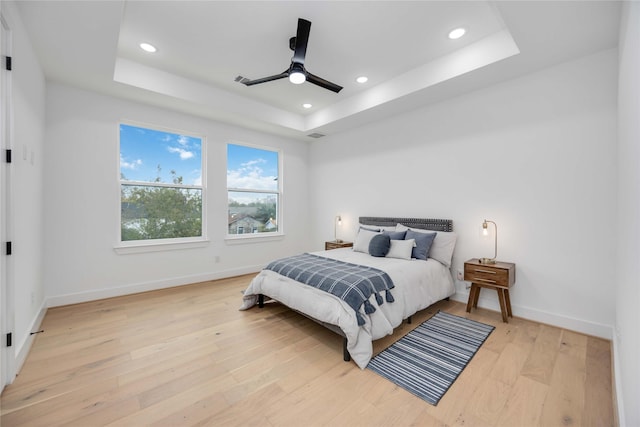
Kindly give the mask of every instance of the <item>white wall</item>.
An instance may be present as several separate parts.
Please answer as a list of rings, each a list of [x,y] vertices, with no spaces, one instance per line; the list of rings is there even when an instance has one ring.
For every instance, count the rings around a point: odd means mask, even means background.
[[[47,89],[45,196],[46,219],[45,224],[45,285],[50,305],[58,305],[145,290],[190,283],[256,271],[274,257],[290,255],[305,250],[309,241],[308,180],[308,144],[285,139],[92,93],[56,84],[48,84]],[[208,223],[210,243],[207,247],[137,254],[116,254],[114,250],[119,224],[118,200],[119,196],[118,141],[119,121],[123,119],[195,133],[206,136],[207,151]],[[228,244],[223,240],[227,229],[226,158],[226,143],[230,140],[275,148],[282,150],[284,195],[282,224],[286,235],[283,239],[249,244]]]
[[[13,301],[14,319],[14,350],[16,359],[15,368],[19,368],[27,354],[31,341],[30,333],[44,314],[43,255],[43,152],[45,109],[45,81],[44,76],[14,4],[2,2],[2,12],[10,27],[12,43],[11,99],[12,107],[12,134],[11,141],[13,153],[13,161],[10,167],[12,184],[12,203],[8,208],[10,212],[9,237],[13,243],[13,254],[8,262],[11,267],[14,295]]]
[[[478,236],[483,218],[495,221],[499,228],[498,259],[517,263],[517,280],[511,294],[514,315],[554,324],[609,338],[614,320],[614,287],[616,200],[616,96],[617,51],[611,50],[567,63],[362,128],[316,141],[311,146],[312,168],[310,182],[317,241],[333,238],[333,216],[340,213],[345,223],[341,238],[352,239],[357,216],[403,216],[451,218],[459,238],[454,258],[454,270],[461,269],[466,258],[493,255],[493,242],[485,243]],[[496,296],[484,292],[479,305],[499,310]],[[468,294],[463,283],[457,282],[457,298],[465,301]]]
[[[640,172],[639,164],[640,150],[640,2],[625,2],[622,15],[619,49],[619,86],[618,95],[619,103],[618,190],[618,213],[619,225],[617,259],[618,282],[616,302],[616,333],[614,340],[616,377],[618,381],[617,392],[621,425],[636,426],[640,425],[640,363],[640,317],[639,313],[640,299]]]

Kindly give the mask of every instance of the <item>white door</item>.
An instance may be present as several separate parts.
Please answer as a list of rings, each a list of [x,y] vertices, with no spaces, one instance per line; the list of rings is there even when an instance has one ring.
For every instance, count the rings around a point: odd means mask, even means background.
[[[6,252],[5,242],[9,241],[10,209],[11,198],[10,193],[11,166],[7,162],[6,152],[11,146],[11,72],[7,68],[7,57],[11,57],[11,32],[4,17],[0,14],[1,29],[0,34],[1,61],[0,82],[0,393],[5,386],[13,381],[14,377],[15,345],[7,347],[7,334],[13,330],[14,325],[13,284],[11,280],[11,269],[12,265],[10,257]]]

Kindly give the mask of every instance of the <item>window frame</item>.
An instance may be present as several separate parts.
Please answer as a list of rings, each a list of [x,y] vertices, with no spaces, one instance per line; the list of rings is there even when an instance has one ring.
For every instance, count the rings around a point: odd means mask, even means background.
[[[206,168],[207,162],[207,143],[205,135],[195,132],[146,123],[127,120],[120,120],[117,125],[117,184],[118,211],[117,216],[117,241],[113,249],[119,254],[150,252],[178,249],[185,249],[208,246],[209,242],[207,228],[207,172]],[[121,154],[121,125],[135,127],[191,137],[200,139],[200,157],[201,185],[150,182],[144,181],[122,180],[120,160]],[[201,236],[171,238],[136,240],[122,241],[122,191],[123,185],[163,188],[195,189],[201,191]]]
[[[232,244],[237,243],[246,243],[257,240],[262,241],[280,239],[284,236],[283,205],[284,194],[283,189],[283,154],[281,149],[234,140],[230,140],[225,143],[226,155],[225,159],[226,167],[226,202],[227,210],[225,228],[225,241]],[[278,160],[277,171],[278,171],[277,190],[267,190],[229,187],[228,182],[229,160],[229,145],[233,145],[277,153]],[[241,192],[271,194],[276,194],[277,198],[276,216],[278,224],[277,231],[256,233],[230,234],[229,231],[228,215],[229,209],[229,192]]]

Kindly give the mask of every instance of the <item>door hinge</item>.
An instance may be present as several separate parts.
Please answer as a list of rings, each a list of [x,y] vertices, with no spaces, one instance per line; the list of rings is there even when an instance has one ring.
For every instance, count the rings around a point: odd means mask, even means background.
[[[11,149],[7,149],[5,155],[5,159],[6,163],[12,163],[12,151]]]
[[[7,333],[6,336],[6,347],[11,347],[12,345],[12,333]]]
[[[13,70],[12,69],[12,57],[10,56],[6,56],[5,59],[5,69],[9,71]]]
[[[12,243],[13,242],[10,241],[6,242],[6,255],[12,255]]]

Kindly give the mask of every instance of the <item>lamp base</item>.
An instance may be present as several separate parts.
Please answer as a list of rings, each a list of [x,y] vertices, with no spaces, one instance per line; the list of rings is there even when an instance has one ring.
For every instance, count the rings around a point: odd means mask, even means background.
[[[496,263],[495,259],[487,258],[480,258],[479,261],[482,264],[494,264]]]

